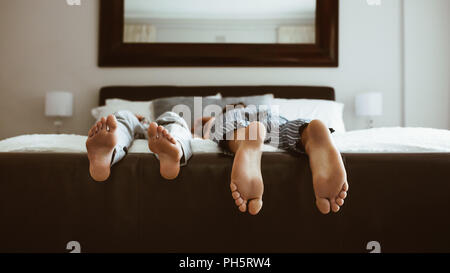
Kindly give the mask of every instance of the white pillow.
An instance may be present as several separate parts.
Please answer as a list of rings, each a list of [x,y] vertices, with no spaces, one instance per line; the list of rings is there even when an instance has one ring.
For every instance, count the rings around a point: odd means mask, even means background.
[[[221,93],[220,92],[215,95],[205,97],[207,98],[218,99],[219,99],[223,98],[222,97]]]
[[[94,108],[91,111],[92,116],[97,120],[101,118],[109,115],[121,110],[128,110],[135,114],[138,114],[143,116],[150,121],[154,121],[153,109],[151,101],[131,101],[120,99],[106,99],[106,105]]]
[[[345,132],[345,127],[343,117],[344,104],[333,101],[327,100],[298,99],[274,99],[273,105],[279,105],[279,115],[291,120],[302,118],[307,119],[318,119],[324,122],[329,128],[333,128],[336,132],[343,133]]]
[[[116,106],[118,105],[126,107],[145,107],[146,103],[147,105],[151,104],[152,101],[133,101],[115,98],[111,98],[113,99],[106,99],[105,104],[107,106]]]

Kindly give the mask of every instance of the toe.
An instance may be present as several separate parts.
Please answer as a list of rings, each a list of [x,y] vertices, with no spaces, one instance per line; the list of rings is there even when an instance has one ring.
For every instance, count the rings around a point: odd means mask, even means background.
[[[160,126],[158,126],[157,129],[158,134],[162,134],[162,132],[164,129],[164,127]]]
[[[107,118],[106,122],[107,126],[108,127],[110,132],[114,132],[116,130],[117,126],[117,121],[114,115],[109,115]]]
[[[148,134],[150,138],[155,137],[157,133],[157,129],[158,125],[154,122],[150,123],[148,131]]]
[[[231,182],[230,187],[232,192],[236,191],[237,189],[237,188],[236,184],[232,183]]]
[[[101,123],[101,128],[99,129],[106,130],[106,118],[104,117],[102,117],[100,121]]]
[[[335,213],[339,212],[340,208],[337,204],[333,204],[332,207],[333,212]]]
[[[331,207],[332,211],[336,213],[337,212],[338,212],[340,208],[338,204],[337,204],[335,200],[331,200]]]
[[[165,129],[162,130],[162,135],[165,137],[169,136],[168,135],[168,131]]]
[[[347,192],[349,188],[349,186],[348,182],[345,182],[343,186],[342,190]]]
[[[347,192],[343,191],[339,194],[339,196],[341,199],[345,199],[347,196]]]
[[[341,198],[337,198],[336,201],[337,205],[339,206],[343,206],[344,202],[345,201]]]
[[[238,191],[234,191],[232,194],[233,199],[235,199],[235,200],[239,198],[240,197],[240,193]]]
[[[328,199],[316,197],[316,205],[319,210],[322,214],[328,214],[330,211],[330,203]]]
[[[243,203],[239,206],[239,209],[241,212],[245,212],[246,211],[246,207],[247,207],[245,202]]]
[[[93,126],[93,128],[92,126],[88,133],[88,137],[92,137],[94,135],[95,129],[97,127]]]
[[[261,199],[254,199],[250,201],[248,206],[249,212],[250,214],[255,215],[259,213],[262,207],[263,203]]]
[[[235,201],[236,206],[241,206],[244,202],[245,201],[241,198],[237,198]]]

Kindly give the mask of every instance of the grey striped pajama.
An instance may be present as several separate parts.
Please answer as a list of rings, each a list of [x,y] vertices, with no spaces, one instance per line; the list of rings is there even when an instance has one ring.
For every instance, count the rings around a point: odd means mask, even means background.
[[[238,129],[247,127],[252,121],[259,121],[266,127],[266,134],[264,143],[280,149],[296,153],[304,153],[304,148],[301,141],[301,134],[311,120],[307,119],[303,119],[289,120],[274,113],[269,109],[258,109],[255,107],[248,107],[244,108],[236,108],[228,111],[216,119],[211,129],[210,139],[217,143],[223,148],[225,152],[229,152],[226,142],[228,140],[232,140],[234,136],[234,131]],[[332,133],[335,130],[330,129]]]
[[[117,136],[117,141],[112,160],[111,165],[115,164],[124,158],[128,152],[128,150],[132,144],[134,139],[148,139],[147,131],[150,123],[149,121],[139,121],[135,114],[129,111],[119,111],[114,114],[117,120],[117,128],[116,132]],[[192,136],[189,128],[185,121],[177,114],[173,112],[166,112],[155,120],[157,124],[162,126],[173,136],[175,140],[179,142],[183,151],[183,155],[180,166],[185,166],[192,155],[190,143]],[[156,154],[154,155],[158,158]]]

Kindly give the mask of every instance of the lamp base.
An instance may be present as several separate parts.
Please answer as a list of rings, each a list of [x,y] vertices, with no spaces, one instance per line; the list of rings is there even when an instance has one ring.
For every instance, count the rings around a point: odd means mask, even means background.
[[[61,132],[61,128],[63,124],[62,120],[55,120],[54,123],[54,125],[56,129],[56,134],[60,134]]]
[[[368,129],[370,129],[374,128],[374,122],[373,118],[369,118],[368,123]]]

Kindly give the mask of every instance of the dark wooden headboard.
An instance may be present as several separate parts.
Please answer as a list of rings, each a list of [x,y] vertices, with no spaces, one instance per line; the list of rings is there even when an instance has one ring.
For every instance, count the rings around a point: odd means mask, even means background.
[[[106,99],[115,98],[137,101],[145,101],[163,97],[184,96],[209,96],[220,92],[224,97],[235,96],[241,96],[258,95],[272,93],[278,98],[295,98],[335,100],[335,94],[334,89],[330,87],[310,86],[112,86],[101,88],[100,92],[99,103],[100,106],[105,104]]]

